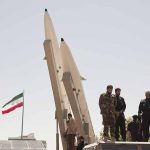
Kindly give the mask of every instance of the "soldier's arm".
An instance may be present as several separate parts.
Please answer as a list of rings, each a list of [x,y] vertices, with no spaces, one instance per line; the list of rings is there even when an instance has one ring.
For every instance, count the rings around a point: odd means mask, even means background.
[[[101,93],[99,100],[99,108],[101,109],[102,102],[103,96]]]
[[[126,104],[124,98],[123,99],[123,112],[124,112],[126,108]]]
[[[115,96],[114,97],[114,105],[115,109],[117,105],[117,100]]]
[[[129,123],[127,127],[127,131],[131,131],[131,123]]]
[[[70,119],[70,128],[72,131],[72,132],[76,133],[77,131],[76,123],[74,119]]]
[[[142,108],[143,110],[142,106],[142,102],[140,102],[139,106],[138,115],[141,116],[142,112]]]

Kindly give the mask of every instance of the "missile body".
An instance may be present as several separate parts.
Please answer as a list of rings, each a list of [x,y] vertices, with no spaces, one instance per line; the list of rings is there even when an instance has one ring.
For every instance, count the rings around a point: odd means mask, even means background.
[[[56,115],[58,120],[60,131],[62,141],[63,149],[66,150],[67,148],[66,140],[64,138],[64,134],[66,130],[67,126],[66,128],[67,109],[68,110],[70,106],[68,100],[68,98],[64,89],[64,86],[62,80],[63,71],[62,68],[62,60],[60,56],[60,51],[56,36],[52,22],[50,17],[47,11],[45,11],[44,19],[45,35],[44,47],[45,51],[45,55],[47,62],[49,72],[50,76],[51,82],[54,98],[56,109]]]
[[[62,56],[63,62],[64,72],[70,72],[73,83],[74,88],[77,96],[77,100],[80,108],[79,112],[81,113],[80,116],[75,116],[76,120],[81,116],[82,123],[88,123],[89,129],[89,138],[88,143],[92,143],[95,142],[95,136],[91,120],[88,108],[85,97],[84,92],[81,81],[81,77],[75,62],[70,50],[68,46],[64,40],[62,38],[60,48]],[[80,131],[82,135],[82,133],[84,132]],[[77,123],[80,124],[80,122]]]

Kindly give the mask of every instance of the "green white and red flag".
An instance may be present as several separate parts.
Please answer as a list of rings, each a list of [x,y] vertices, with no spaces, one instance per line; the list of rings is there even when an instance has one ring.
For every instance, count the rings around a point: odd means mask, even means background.
[[[18,95],[13,98],[5,104],[2,108],[2,114],[5,114],[10,112],[16,109],[17,108],[22,107],[24,105],[23,94],[24,93],[22,93]]]

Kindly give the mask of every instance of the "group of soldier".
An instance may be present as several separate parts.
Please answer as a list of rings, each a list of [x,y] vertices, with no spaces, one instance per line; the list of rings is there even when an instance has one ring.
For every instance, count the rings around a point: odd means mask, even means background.
[[[109,130],[110,132],[111,141],[120,141],[118,140],[126,141],[126,121],[124,113],[126,108],[126,104],[124,98],[120,96],[121,92],[121,90],[120,88],[116,88],[115,90],[115,94],[114,95],[112,94],[113,88],[113,86],[112,85],[108,85],[106,91],[106,93],[101,94],[99,100],[99,105],[102,116],[103,123],[104,127],[103,133],[104,141],[110,140],[109,139]],[[141,101],[139,105],[138,115],[133,115],[133,121],[130,122],[127,126],[128,133],[130,134],[132,142],[133,141],[141,141],[148,142],[149,137],[150,117],[150,91],[145,92],[145,94],[146,99],[141,100]],[[120,140],[120,136],[121,134],[121,138]]]
[[[119,140],[125,141],[127,140],[126,135],[126,121],[124,113],[126,108],[126,104],[124,98],[120,96],[121,92],[121,88],[116,88],[115,90],[115,94],[113,95],[112,93],[113,89],[113,85],[108,85],[106,91],[106,93],[101,94],[99,100],[99,105],[102,116],[104,128],[103,133],[104,141],[110,140],[109,139],[109,134],[110,132],[111,141],[121,141]],[[138,115],[133,115],[133,120],[127,125],[127,129],[130,134],[131,140],[134,141],[141,141],[148,142],[149,138],[150,116],[150,91],[145,92],[145,94],[146,99],[141,100],[141,101],[139,105]],[[68,117],[67,126],[67,130],[65,134],[66,135],[67,145],[67,150],[73,150],[77,149],[78,150],[82,150],[85,144],[84,143],[84,137],[80,136],[78,139],[78,144],[76,149],[74,145],[77,131],[77,126],[75,120],[69,112]],[[120,137],[121,134],[121,139]]]

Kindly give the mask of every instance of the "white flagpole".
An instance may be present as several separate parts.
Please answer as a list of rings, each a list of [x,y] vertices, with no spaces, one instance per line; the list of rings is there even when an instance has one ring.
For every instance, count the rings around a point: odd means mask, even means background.
[[[22,115],[22,121],[21,134],[21,139],[23,139],[23,131],[24,119],[24,90],[23,92],[23,102]]]

